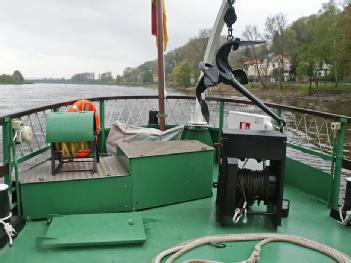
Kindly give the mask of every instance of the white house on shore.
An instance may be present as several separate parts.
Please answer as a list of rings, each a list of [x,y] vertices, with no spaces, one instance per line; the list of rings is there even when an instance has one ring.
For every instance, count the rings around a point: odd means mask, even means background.
[[[248,61],[244,62],[244,70],[245,70],[247,74],[249,79],[256,79],[260,76],[263,78],[268,78],[272,81],[270,82],[275,82],[274,75],[273,77],[274,70],[279,69],[280,69],[284,66],[284,79],[285,81],[289,80],[289,72],[291,69],[292,64],[291,63],[289,59],[285,57],[284,56],[282,60],[280,56],[275,56],[270,58],[266,58],[262,61],[253,59]]]

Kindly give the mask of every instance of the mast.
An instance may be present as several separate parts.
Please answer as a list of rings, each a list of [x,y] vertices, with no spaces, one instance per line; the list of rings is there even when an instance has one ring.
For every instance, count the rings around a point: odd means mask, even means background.
[[[158,85],[159,107],[159,118],[160,130],[163,131],[165,130],[165,93],[164,95],[165,85],[164,52],[164,39],[163,16],[163,5],[162,7],[163,1],[161,0],[156,0],[156,4],[157,28],[157,37],[158,59]]]

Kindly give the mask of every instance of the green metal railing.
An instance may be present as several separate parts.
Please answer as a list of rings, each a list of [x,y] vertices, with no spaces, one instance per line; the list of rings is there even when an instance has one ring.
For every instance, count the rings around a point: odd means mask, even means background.
[[[5,183],[9,185],[9,192],[11,195],[15,192],[17,196],[14,195],[17,201],[20,201],[19,191],[15,191],[19,186],[19,182],[18,173],[19,165],[27,162],[40,155],[48,152],[49,148],[45,141],[45,128],[46,114],[51,111],[64,110],[76,101],[70,101],[66,102],[54,104],[9,115],[4,117],[0,117],[0,124],[2,127],[2,164],[0,164],[0,178],[3,177]],[[340,129],[333,134],[332,139],[332,145],[330,151],[323,151],[324,147],[311,147],[291,141],[288,142],[288,147],[309,155],[331,162],[331,169],[330,174],[332,177],[328,202],[331,207],[336,208],[339,204],[339,196],[340,182],[343,168],[351,169],[350,161],[344,159],[344,141],[348,123],[351,123],[351,118],[349,117],[275,104],[269,103],[265,104],[275,110],[279,116],[284,116],[285,113],[301,114],[301,116],[310,116],[340,123]],[[107,115],[110,115],[108,119],[125,121],[128,124],[147,125],[147,114],[149,110],[156,108],[158,96],[119,96],[117,97],[103,97],[90,99],[95,103],[98,103],[100,117],[101,129],[99,141],[99,150],[106,153],[106,139],[108,134]],[[207,98],[210,107],[213,111],[212,116],[212,128],[217,132],[216,137],[216,143],[220,143],[221,139],[221,135],[219,131],[225,126],[226,115],[228,111],[236,107],[253,107],[252,103],[246,100],[217,98]],[[20,154],[18,154],[19,147],[13,141],[13,131],[11,125],[12,119],[29,117],[29,123],[34,126],[31,115],[36,115],[38,125],[36,134],[44,138],[39,139],[35,137],[36,143],[36,147],[29,146],[25,152],[20,149]],[[167,99],[169,124],[185,124],[190,118],[191,107],[194,105],[195,98],[190,96],[169,96]],[[20,202],[13,202],[12,207],[17,209],[18,213],[21,214]],[[12,174],[14,174],[15,187],[12,187]],[[321,129],[317,127],[316,129],[317,133]],[[40,112],[42,116],[41,119],[38,117]]]

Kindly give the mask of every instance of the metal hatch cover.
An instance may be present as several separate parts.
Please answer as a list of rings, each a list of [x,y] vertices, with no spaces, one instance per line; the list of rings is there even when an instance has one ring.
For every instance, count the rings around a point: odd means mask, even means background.
[[[139,213],[133,212],[131,213],[120,213],[98,214],[83,214],[77,215],[55,216],[53,217],[51,222],[44,237],[37,238],[37,246],[41,248],[83,247],[90,246],[124,245],[122,244],[141,244],[146,241],[146,237],[142,218]]]

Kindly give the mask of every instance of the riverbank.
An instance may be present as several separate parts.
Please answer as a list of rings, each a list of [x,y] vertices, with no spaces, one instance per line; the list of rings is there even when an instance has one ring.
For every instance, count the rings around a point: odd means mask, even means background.
[[[310,95],[309,86],[308,84],[284,84],[281,89],[278,84],[272,84],[268,85],[264,89],[261,84],[255,84],[251,83],[245,86],[251,92],[262,99],[271,98],[293,98],[312,101],[313,100],[324,101],[333,101],[346,102],[351,101],[351,86],[338,86],[321,84],[318,88],[314,87],[312,89],[312,95]],[[208,89],[209,95],[218,96],[224,95],[229,96],[243,96],[230,86],[221,84],[213,88]],[[183,92],[187,94],[195,94],[195,86],[190,88],[176,88],[174,89]]]
[[[3,86],[8,85],[20,85],[31,84],[35,84],[32,82],[28,81],[24,81],[22,82],[10,82],[6,83],[0,82],[0,86],[3,85]]]

